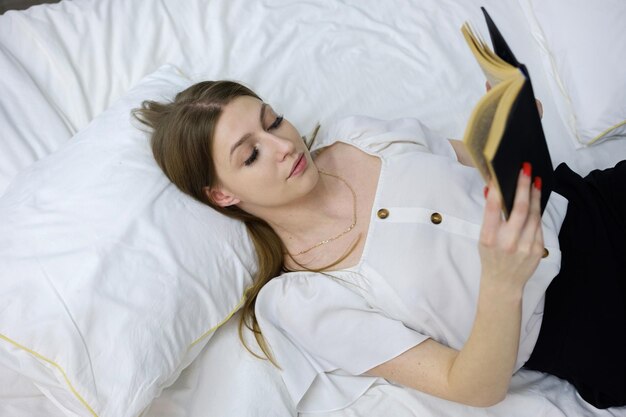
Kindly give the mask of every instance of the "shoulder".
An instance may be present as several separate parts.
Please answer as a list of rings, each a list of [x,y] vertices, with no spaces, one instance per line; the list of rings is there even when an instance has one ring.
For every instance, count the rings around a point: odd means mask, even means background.
[[[261,317],[265,320],[272,322],[279,327],[289,326],[289,322],[303,323],[327,311],[362,302],[357,295],[338,282],[336,277],[314,272],[299,271],[281,275],[268,282],[260,291],[255,306],[257,316]]]
[[[307,271],[297,271],[283,274],[270,280],[261,290],[258,295],[257,304],[264,305],[276,304],[277,300],[283,301],[290,298],[298,298],[311,300],[318,296],[322,296],[324,292],[338,285],[332,278],[322,273]]]
[[[302,300],[311,299],[320,291],[320,286],[323,286],[324,280],[324,276],[318,273],[302,271],[287,273],[274,278],[264,285],[257,296],[256,305],[256,310],[257,314],[269,317],[281,316],[285,311]]]
[[[403,118],[391,120],[384,120],[366,116],[347,116],[321,126],[311,148],[311,152],[317,152],[338,142],[342,142],[353,146],[368,154],[380,156],[411,151],[417,151],[449,154],[452,149],[441,149],[442,146],[447,147],[451,146],[446,139],[434,132],[419,120],[415,118]]]
[[[395,121],[388,121],[371,117],[365,116],[352,115],[333,120],[321,125],[313,143],[312,152],[335,144],[339,142],[350,144],[360,144],[365,145],[371,138],[394,130]]]

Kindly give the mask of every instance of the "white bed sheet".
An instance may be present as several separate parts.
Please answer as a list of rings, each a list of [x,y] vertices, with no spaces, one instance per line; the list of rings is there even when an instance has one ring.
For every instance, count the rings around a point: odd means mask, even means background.
[[[172,386],[165,390],[141,417],[200,417],[209,416],[232,417],[291,417],[297,414],[277,371],[266,362],[255,359],[245,351],[239,342],[235,318],[217,332],[211,342],[203,351],[192,365],[186,369]],[[320,414],[302,414],[301,417],[460,417],[498,416],[517,417],[583,417],[618,417],[626,415],[626,408],[617,408],[606,410],[597,410],[585,403],[576,393],[572,386],[552,376],[530,371],[521,371],[513,378],[510,393],[502,403],[488,409],[471,408],[443,400],[412,390],[393,385],[383,384],[374,385],[366,394],[346,409]],[[12,387],[0,394],[0,415],[14,417],[40,416],[57,417],[65,416],[27,380],[7,370],[0,370],[0,387]]]
[[[578,172],[585,173],[594,167],[611,165],[626,153],[626,140],[617,140],[577,151],[560,123],[556,103],[550,100],[551,90],[543,72],[542,61],[520,5],[525,0],[483,1],[428,0],[417,3],[406,0],[392,2],[362,1],[329,2],[296,0],[233,1],[117,0],[65,0],[57,4],[37,6],[23,12],[9,11],[0,17],[0,65],[2,69],[0,118],[4,143],[11,144],[0,160],[0,193],[17,171],[56,149],[140,79],[166,62],[176,65],[194,79],[230,78],[247,82],[306,132],[318,121],[355,112],[385,118],[417,116],[448,137],[461,137],[471,106],[483,93],[481,75],[459,33],[459,26],[467,19],[482,25],[478,6],[485,5],[497,21],[507,20],[501,29],[517,55],[529,67],[537,95],[544,101],[546,130],[555,161],[569,161]]]
[[[0,194],[14,174],[67,140],[142,77],[166,62],[175,64],[195,79],[237,79],[248,83],[305,132],[318,122],[354,112],[384,118],[416,116],[447,137],[460,137],[472,106],[484,90],[481,76],[460,36],[459,27],[468,18],[482,28],[478,6],[485,5],[497,23],[507,19],[501,29],[519,59],[529,67],[536,94],[544,103],[544,126],[555,163],[566,161],[582,175],[594,168],[610,166],[626,156],[626,140],[614,140],[594,147],[576,150],[558,115],[559,102],[550,97],[550,79],[543,73],[541,53],[533,43],[531,31],[516,0],[461,1],[445,0],[379,2],[374,0],[331,2],[300,0],[186,0],[64,0],[60,4],[41,6],[0,16],[0,118],[3,144],[10,144],[11,158],[0,154]],[[295,416],[275,369],[247,355],[239,345],[231,323],[172,387],[168,388],[145,415],[150,417],[219,415],[224,416]],[[553,377],[525,371],[514,377],[512,393],[503,403],[490,410],[473,410],[392,385],[378,385],[347,409],[326,416],[440,416],[455,415],[626,416],[626,408],[598,411],[585,406],[569,385]],[[0,416],[62,415],[49,400],[16,375],[0,370]]]
[[[7,417],[48,416],[53,417],[57,416],[61,417],[64,416],[54,404],[49,400],[26,378],[6,368],[0,366],[0,416]]]

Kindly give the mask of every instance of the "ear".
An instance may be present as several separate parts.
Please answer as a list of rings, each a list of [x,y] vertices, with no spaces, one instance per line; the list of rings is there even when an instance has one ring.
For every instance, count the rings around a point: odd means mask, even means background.
[[[222,189],[218,186],[213,188],[206,186],[203,190],[208,199],[212,201],[217,205],[221,207],[225,207],[237,204],[241,201],[237,198],[231,193],[226,190]]]

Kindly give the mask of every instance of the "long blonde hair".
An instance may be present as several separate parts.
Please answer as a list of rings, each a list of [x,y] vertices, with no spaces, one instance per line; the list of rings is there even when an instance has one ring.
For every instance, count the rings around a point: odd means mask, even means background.
[[[139,109],[133,109],[133,115],[142,123],[152,129],[151,146],[155,160],[165,174],[180,190],[224,215],[244,222],[255,249],[258,263],[258,271],[253,283],[246,291],[239,327],[239,336],[246,349],[256,357],[263,358],[251,350],[243,336],[243,325],[251,330],[262,352],[274,365],[278,366],[271,353],[261,333],[255,313],[255,304],[258,295],[263,286],[273,278],[287,271],[284,265],[284,256],[286,250],[282,241],[273,229],[265,221],[246,212],[235,206],[222,207],[214,203],[204,191],[205,187],[217,186],[217,175],[213,159],[212,146],[215,128],[224,107],[234,99],[243,96],[249,96],[260,99],[251,89],[232,81],[202,81],[177,94],[172,102],[166,103],[151,101],[144,101]],[[318,272],[336,264],[347,256],[346,254],[332,264],[320,269],[313,270]],[[354,244],[348,253],[354,248]]]

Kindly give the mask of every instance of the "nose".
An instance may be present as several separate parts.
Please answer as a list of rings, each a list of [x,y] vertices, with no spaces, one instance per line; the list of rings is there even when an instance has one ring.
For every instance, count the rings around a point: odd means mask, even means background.
[[[272,146],[274,148],[275,154],[278,160],[281,161],[285,159],[295,151],[295,144],[290,140],[286,138],[272,134],[273,133],[268,133],[268,138],[269,142]]]

